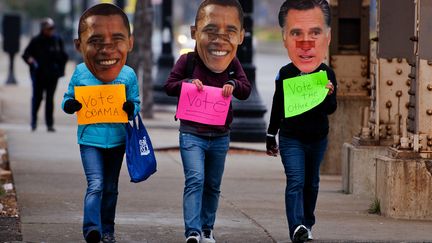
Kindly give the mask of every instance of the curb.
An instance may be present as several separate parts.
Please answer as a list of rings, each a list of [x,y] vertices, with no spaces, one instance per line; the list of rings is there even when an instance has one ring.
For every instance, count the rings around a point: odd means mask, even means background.
[[[0,184],[2,193],[0,195],[0,242],[15,241],[22,241],[21,224],[16,195],[15,188],[13,181],[13,177],[10,168],[8,149],[7,142],[7,136],[5,132],[0,129]]]

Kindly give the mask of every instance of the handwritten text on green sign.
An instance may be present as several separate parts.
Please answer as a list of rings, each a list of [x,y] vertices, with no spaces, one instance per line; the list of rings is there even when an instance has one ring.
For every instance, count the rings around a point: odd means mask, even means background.
[[[296,77],[283,80],[284,102],[284,113],[286,118],[298,115],[303,113],[313,108],[322,102],[325,98],[329,90],[325,87],[328,82],[327,73],[324,71],[320,71],[312,74],[304,75]]]

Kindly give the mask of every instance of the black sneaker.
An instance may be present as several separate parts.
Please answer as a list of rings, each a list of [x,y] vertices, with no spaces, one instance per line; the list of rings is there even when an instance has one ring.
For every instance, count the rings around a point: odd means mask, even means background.
[[[101,237],[100,233],[96,230],[93,230],[89,232],[85,238],[86,242],[89,243],[99,243],[101,239]]]
[[[201,243],[216,243],[216,242],[213,235],[213,231],[210,229],[204,229],[202,232],[202,236]]]
[[[196,232],[191,232],[187,238],[186,239],[186,243],[199,243],[200,241],[200,234]]]
[[[56,132],[55,128],[51,126],[47,128],[47,131],[50,132]]]
[[[102,238],[102,242],[105,243],[116,243],[116,241],[115,237],[113,233],[104,233]]]
[[[306,241],[307,241],[308,237],[308,229],[303,225],[299,225],[295,230],[293,235],[293,239],[292,242],[295,243],[302,243]]]

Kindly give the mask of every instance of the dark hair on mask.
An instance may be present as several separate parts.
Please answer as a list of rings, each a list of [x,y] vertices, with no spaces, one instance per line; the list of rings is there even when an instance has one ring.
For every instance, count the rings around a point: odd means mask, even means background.
[[[330,7],[327,1],[325,0],[285,0],[285,2],[281,5],[280,10],[278,16],[279,24],[281,28],[284,28],[287,14],[288,14],[289,10],[293,9],[296,10],[308,10],[313,9],[317,6],[321,10],[324,16],[325,24],[326,22],[327,27],[330,27],[331,21],[331,16]]]
[[[196,26],[198,22],[203,16],[203,10],[206,6],[211,5],[225,6],[234,7],[237,9],[238,14],[240,23],[242,28],[243,28],[243,24],[244,14],[242,7],[238,0],[205,0],[203,1],[202,1],[198,8],[197,13],[195,20],[195,26]]]
[[[129,35],[131,35],[131,33],[129,21],[127,16],[122,9],[117,6],[113,4],[106,3],[102,3],[93,6],[87,9],[81,16],[79,21],[78,32],[78,37],[80,38],[81,33],[83,33],[86,29],[87,28],[86,19],[92,16],[98,15],[103,16],[117,15],[121,17],[122,17],[123,21],[124,24],[127,29]]]

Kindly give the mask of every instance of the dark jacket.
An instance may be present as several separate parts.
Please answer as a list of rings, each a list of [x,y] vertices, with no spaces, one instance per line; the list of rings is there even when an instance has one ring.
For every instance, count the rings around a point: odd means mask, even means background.
[[[64,50],[64,45],[62,40],[59,36],[55,35],[48,37],[41,33],[30,40],[29,44],[24,51],[22,57],[27,64],[28,57],[33,57],[36,61],[38,63],[30,66],[30,71],[40,77],[51,77],[58,78],[64,76],[65,66],[68,59],[68,56]]]
[[[287,118],[284,117],[284,105],[283,80],[295,77],[300,75],[300,70],[291,63],[280,69],[279,73],[276,79],[276,87],[273,99],[270,121],[268,129],[268,134],[277,134],[278,130],[281,136],[292,138],[305,142],[311,142],[323,139],[327,136],[329,129],[328,115],[333,113],[337,107],[336,95],[337,89],[337,83],[335,75],[332,69],[322,63],[313,73],[323,70],[327,72],[327,76],[334,86],[334,92],[326,97],[319,105],[301,114]]]
[[[233,96],[240,100],[244,100],[248,98],[251,92],[251,86],[246,76],[238,59],[236,58],[232,61],[224,72],[220,73],[215,73],[208,69],[196,53],[193,54],[194,67],[191,73],[193,74],[188,74],[188,68],[187,54],[182,55],[176,63],[171,71],[164,87],[166,92],[170,96],[180,97],[181,86],[183,82],[188,82],[192,79],[198,79],[202,81],[203,85],[218,87],[222,88],[224,84],[229,83],[229,82],[234,84]],[[233,113],[231,105],[230,106],[225,124],[226,125],[220,126],[210,125],[193,122],[191,121],[181,120],[180,131],[193,133],[198,135],[209,136],[218,136],[228,134],[231,123],[233,119]],[[229,72],[233,73],[230,76]]]

